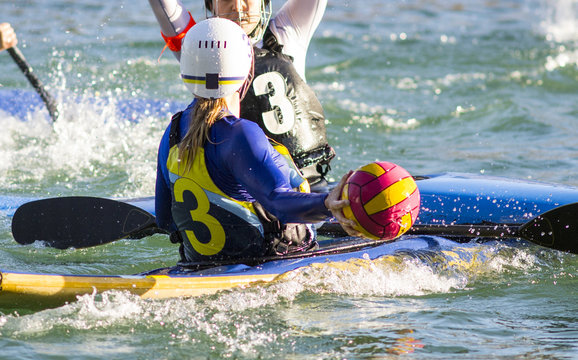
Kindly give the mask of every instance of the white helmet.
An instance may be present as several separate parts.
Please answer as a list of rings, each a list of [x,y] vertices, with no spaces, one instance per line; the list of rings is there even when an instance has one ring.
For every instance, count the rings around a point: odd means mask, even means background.
[[[180,62],[181,78],[193,95],[204,98],[223,98],[236,92],[243,86],[252,68],[253,56],[252,46],[248,37],[239,25],[229,20],[221,18],[211,18],[198,23],[191,28],[183,39]]]

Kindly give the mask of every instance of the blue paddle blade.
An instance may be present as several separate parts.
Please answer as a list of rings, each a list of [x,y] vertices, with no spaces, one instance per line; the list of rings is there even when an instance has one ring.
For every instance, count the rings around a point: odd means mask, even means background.
[[[36,241],[43,241],[48,246],[60,249],[65,249],[70,247],[83,248],[109,243],[124,238],[139,238],[160,231],[156,226],[155,217],[146,211],[135,206],[122,202],[103,198],[89,197],[62,197],[56,198],[44,199],[27,203],[17,208],[12,221],[12,231],[15,241],[21,244],[30,244]]]

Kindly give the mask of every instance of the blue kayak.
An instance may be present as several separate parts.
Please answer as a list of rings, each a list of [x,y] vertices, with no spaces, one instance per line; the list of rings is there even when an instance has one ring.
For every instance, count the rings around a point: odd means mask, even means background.
[[[287,273],[306,267],[330,264],[349,264],[356,261],[370,261],[400,254],[437,254],[442,255],[436,261],[449,261],[470,264],[474,261],[483,261],[483,257],[476,253],[477,242],[461,244],[444,236],[418,236],[406,235],[395,241],[379,242],[356,238],[332,238],[321,241],[321,248],[316,252],[232,263],[214,264],[210,266],[174,266],[131,275],[78,275],[23,273],[0,270],[0,304],[35,304],[39,306],[58,305],[75,299],[77,295],[110,290],[125,290],[146,298],[159,298],[200,295],[240,286],[246,286],[255,282],[272,281]],[[541,214],[578,202],[578,189],[573,187],[510,179],[467,174],[446,173],[419,177],[417,182],[421,195],[421,209],[416,225],[457,224],[523,224]],[[20,205],[36,199],[4,196],[0,198],[0,211],[10,217]],[[154,214],[154,196],[136,199],[121,200]],[[446,259],[450,252],[452,259]]]
[[[114,290],[119,291],[127,291],[145,298],[166,298],[212,294],[218,291],[278,280],[290,272],[312,266],[337,266],[344,270],[367,265],[374,260],[399,262],[399,255],[425,256],[429,261],[461,263],[469,267],[478,266],[485,257],[477,251],[476,244],[460,244],[442,237],[431,236],[409,237],[379,245],[369,240],[351,239],[337,239],[321,241],[321,250],[313,254],[275,259],[252,265],[243,263],[213,266],[206,268],[179,266],[167,267],[132,275],[88,275],[29,273],[0,270],[0,308],[10,308],[17,304],[19,308],[38,309],[59,306],[74,300],[81,295]]]
[[[416,224],[461,223],[482,223],[486,222],[515,224],[525,222],[541,213],[562,205],[578,202],[578,188],[574,187],[540,182],[462,173],[443,173],[416,177],[421,197],[421,204],[420,211]],[[0,195],[0,212],[10,217],[21,204],[39,199],[37,198]],[[154,196],[132,199],[121,200],[139,207],[154,215]]]
[[[416,177],[421,197],[420,212],[415,224],[478,224],[485,223],[508,224],[522,224],[542,213],[562,205],[578,202],[578,188],[574,187],[540,182],[462,173],[444,173],[439,174]],[[137,199],[131,199],[126,201],[147,211],[154,215],[154,196]]]

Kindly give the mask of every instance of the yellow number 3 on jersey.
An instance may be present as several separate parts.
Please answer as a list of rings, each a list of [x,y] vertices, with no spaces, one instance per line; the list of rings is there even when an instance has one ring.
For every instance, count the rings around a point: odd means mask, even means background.
[[[197,201],[197,205],[196,209],[190,211],[191,219],[195,222],[203,223],[208,229],[210,233],[210,241],[201,242],[192,230],[185,230],[188,239],[193,247],[199,254],[207,256],[218,254],[224,248],[225,242],[225,233],[224,229],[217,219],[208,214],[210,207],[210,203],[208,198],[204,191],[198,184],[191,180],[186,178],[179,178],[174,185],[174,195],[177,202],[184,202],[184,198],[183,194],[187,191],[192,192]]]

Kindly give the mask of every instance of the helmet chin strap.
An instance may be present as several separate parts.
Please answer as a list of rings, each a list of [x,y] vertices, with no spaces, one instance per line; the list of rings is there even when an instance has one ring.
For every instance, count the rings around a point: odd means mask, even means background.
[[[253,60],[251,64],[250,70],[244,83],[239,90],[239,101],[243,100],[251,84],[254,76],[254,53],[253,56]]]

